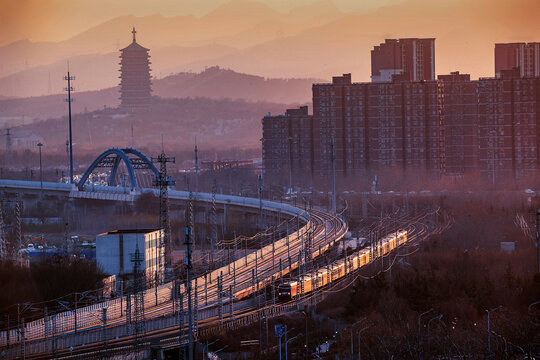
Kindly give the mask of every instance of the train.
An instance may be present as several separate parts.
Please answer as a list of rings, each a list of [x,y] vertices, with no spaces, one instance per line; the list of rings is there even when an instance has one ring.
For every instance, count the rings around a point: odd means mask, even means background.
[[[383,256],[407,242],[407,231],[401,230],[383,237],[376,247],[364,248],[346,258],[340,259],[314,273],[303,276],[299,280],[282,283],[278,285],[276,290],[278,300],[283,302],[293,300],[299,295],[306,295],[313,291],[326,286],[331,283],[340,279],[351,272],[355,271],[369,263],[370,259],[370,251],[374,252],[372,258]]]

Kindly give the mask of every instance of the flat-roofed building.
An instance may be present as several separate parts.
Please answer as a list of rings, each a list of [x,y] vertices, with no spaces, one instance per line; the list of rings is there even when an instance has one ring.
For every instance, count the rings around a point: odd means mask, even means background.
[[[268,180],[277,181],[284,186],[297,185],[309,186],[311,184],[313,167],[313,116],[308,113],[308,106],[300,106],[302,107],[291,109],[287,109],[285,114],[272,116],[269,114],[262,119],[262,127],[263,133],[262,142],[263,162],[265,175]]]
[[[371,78],[372,82],[391,82],[394,75],[400,75],[405,76],[409,81],[435,80],[435,38],[402,38],[400,39],[387,39],[371,51]]]
[[[132,260],[138,247],[141,258],[141,271],[145,272],[147,280],[153,280],[157,276],[162,279],[164,272],[164,247],[159,248],[160,242],[163,236],[163,230],[159,229],[130,229],[126,230],[114,230],[96,236],[96,262],[107,275],[129,276],[134,274],[134,262]]]
[[[499,43],[495,44],[495,75],[498,79],[502,77],[502,72],[506,70],[519,69],[519,76],[523,78],[534,77],[540,77],[540,42],[535,42],[529,43],[522,42],[518,43]]]
[[[440,109],[442,152],[441,162],[442,172],[446,175],[460,177],[466,174],[476,173],[478,169],[478,139],[477,135],[478,129],[478,101],[477,97],[478,81],[470,81],[470,74],[461,74],[456,71],[449,74],[438,76],[439,86],[439,103]]]

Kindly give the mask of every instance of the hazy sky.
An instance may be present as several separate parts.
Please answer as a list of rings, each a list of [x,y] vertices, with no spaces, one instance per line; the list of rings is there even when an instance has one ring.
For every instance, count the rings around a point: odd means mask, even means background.
[[[99,66],[91,55],[114,53],[131,39],[131,26],[137,26],[139,42],[152,49],[153,66],[156,76],[181,71],[199,71],[207,66],[219,65],[242,72],[270,77],[305,77],[328,78],[333,75],[351,71],[354,81],[368,81],[370,72],[370,50],[386,38],[421,37],[436,38],[436,74],[443,74],[458,70],[474,77],[493,76],[494,43],[540,41],[540,0],[251,0],[0,0],[0,46],[22,39],[56,42],[81,36],[73,41],[54,44],[19,43],[0,51],[0,73],[5,76],[32,69],[46,77],[51,67],[63,68],[66,60],[81,57],[79,67],[88,72],[86,79],[110,79],[111,83],[87,85],[87,89],[114,85],[117,62],[108,60]],[[168,19],[177,16],[202,17],[228,2],[235,2],[201,21],[190,18]],[[291,9],[317,3],[322,4],[288,14]],[[25,74],[30,87],[37,75],[29,71]],[[107,23],[110,19],[133,14],[139,18],[121,18]],[[11,88],[22,82],[13,77]],[[333,11],[332,3],[344,14]],[[92,31],[84,31],[104,23]],[[104,76],[106,67],[111,75]]]
[[[69,38],[91,27],[116,16],[126,15],[145,16],[159,13],[164,16],[191,15],[201,16],[211,11],[220,5],[231,0],[0,0],[0,46],[21,39],[28,39],[34,41],[57,41]],[[387,4],[402,2],[402,0],[333,0],[334,4],[343,12],[362,12],[371,11]],[[279,11],[286,12],[292,8],[321,1],[319,0],[258,0]]]

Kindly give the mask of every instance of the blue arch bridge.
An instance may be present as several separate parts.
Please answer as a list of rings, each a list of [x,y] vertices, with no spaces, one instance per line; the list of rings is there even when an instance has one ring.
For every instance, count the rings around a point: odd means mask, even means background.
[[[143,181],[143,174],[139,175],[139,182],[135,170],[143,170],[148,175],[152,176],[152,180],[159,176],[159,172],[151,160],[139,151],[132,148],[112,148],[105,151],[95,159],[83,175],[77,185],[79,189],[83,190],[88,181],[94,183],[92,176],[93,173],[102,169],[110,169],[104,185],[101,180],[102,185],[113,186],[121,185],[128,186],[124,183],[120,183],[124,178],[121,173],[125,168],[131,189],[135,189],[144,184],[138,184]]]

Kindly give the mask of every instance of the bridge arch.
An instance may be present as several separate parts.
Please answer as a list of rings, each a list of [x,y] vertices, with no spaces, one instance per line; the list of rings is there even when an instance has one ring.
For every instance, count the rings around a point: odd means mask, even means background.
[[[153,163],[146,156],[136,149],[130,148],[112,148],[105,151],[96,158],[83,175],[77,185],[81,190],[94,170],[98,168],[112,168],[106,183],[110,186],[116,186],[116,174],[122,161],[126,167],[132,189],[137,188],[138,186],[135,170],[146,169],[150,170],[156,177],[159,176],[159,172]]]

